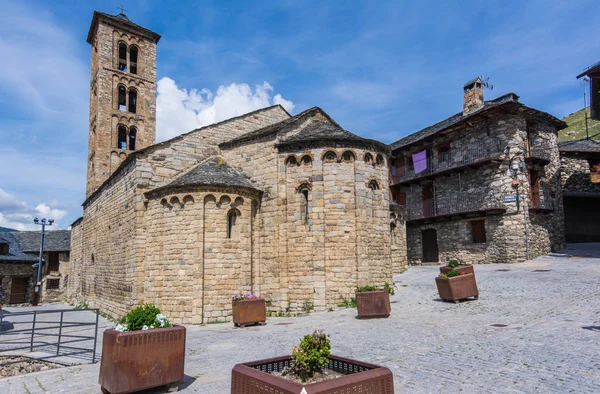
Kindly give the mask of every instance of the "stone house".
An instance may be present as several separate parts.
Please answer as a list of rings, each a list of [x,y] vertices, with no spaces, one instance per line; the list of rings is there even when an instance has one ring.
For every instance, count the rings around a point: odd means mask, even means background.
[[[408,257],[409,264],[442,263],[452,258],[457,258],[467,263],[499,263],[519,261],[564,248],[563,213],[557,142],[557,132],[567,125],[553,116],[520,103],[516,94],[509,93],[490,101],[484,101],[483,94],[484,83],[478,78],[465,84],[463,111],[429,127],[407,136],[391,144],[392,154],[390,162],[391,191],[393,200],[407,208],[406,216]]]
[[[564,141],[559,143],[562,187],[563,191],[565,226],[565,236],[567,242],[600,242],[600,141],[591,139],[583,139],[574,141]]]
[[[33,302],[34,287],[37,280],[37,268],[31,265],[38,263],[41,231],[15,231],[13,232],[0,232],[0,279],[3,287],[3,304],[27,304]],[[53,302],[62,301],[64,292],[67,286],[68,278],[70,251],[70,231],[66,230],[46,231],[44,243],[42,274],[42,300],[46,302]]]
[[[118,317],[139,303],[153,303],[177,323],[204,323],[231,320],[231,295],[249,291],[264,297],[270,311],[291,313],[330,309],[353,296],[356,285],[390,283],[394,274],[406,269],[404,208],[390,203],[388,168],[389,146],[348,132],[317,106],[292,116],[281,106],[275,105],[191,131],[155,145],[155,89],[155,48],[160,36],[130,22],[124,14],[113,16],[95,12],[88,40],[92,47],[92,70],[87,193],[82,217],[72,224],[72,263],[67,291],[70,300],[84,301]],[[146,86],[138,91],[136,113],[132,115],[127,107],[120,106],[119,92],[142,83]],[[120,67],[120,48],[136,46],[136,70]],[[135,145],[121,132],[135,126]],[[125,53],[124,64],[129,64],[132,55]]]

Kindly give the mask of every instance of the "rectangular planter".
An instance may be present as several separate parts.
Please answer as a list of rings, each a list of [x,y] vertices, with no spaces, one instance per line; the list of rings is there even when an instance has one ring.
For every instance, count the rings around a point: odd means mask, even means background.
[[[459,276],[448,278],[442,278],[436,277],[436,283],[439,295],[441,299],[457,303],[462,299],[473,297],[477,300],[479,294],[474,274],[465,274]]]
[[[260,394],[264,393],[291,394],[343,393],[348,394],[370,393],[385,394],[392,394],[394,390],[392,373],[388,368],[368,363],[331,355],[328,368],[345,375],[341,377],[320,382],[307,384],[297,383],[269,373],[275,371],[281,371],[291,363],[291,356],[287,356],[237,364],[232,371],[231,394]]]
[[[102,355],[100,369],[99,383],[104,393],[126,393],[163,385],[170,385],[170,390],[177,389],[184,376],[186,329],[182,326],[175,326],[170,328],[153,329],[144,331],[122,332],[111,329],[105,330],[103,336]]]
[[[266,320],[266,308],[264,299],[255,299],[253,300],[248,300],[232,301],[232,306],[233,322],[235,326],[245,327],[245,325],[254,324],[263,324]]]
[[[358,314],[358,318],[387,318],[391,312],[390,297],[387,290],[379,290],[381,291],[359,292],[355,292]]]
[[[451,268],[447,266],[439,267],[440,273],[447,274],[453,269],[464,273],[465,274],[474,274],[474,266],[472,265],[459,265],[459,266],[455,268]]]

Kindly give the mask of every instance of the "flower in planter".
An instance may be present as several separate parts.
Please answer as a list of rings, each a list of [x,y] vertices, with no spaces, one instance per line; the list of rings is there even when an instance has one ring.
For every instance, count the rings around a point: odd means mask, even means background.
[[[167,318],[167,317],[161,314],[159,308],[153,305],[145,304],[137,307],[130,311],[115,328],[115,330],[122,332],[155,329],[156,327],[163,328],[173,327],[171,323]]]
[[[460,261],[456,259],[451,259],[450,261],[449,259],[447,266],[451,268],[454,268],[459,266],[460,265],[461,265]]]
[[[356,291],[358,293],[374,291],[385,290],[391,295],[395,294],[396,285],[394,284],[390,284],[386,281],[383,287],[383,288],[372,285],[368,285],[364,286],[361,287],[357,286]]]
[[[250,293],[245,293],[247,294],[234,294],[232,297],[232,301],[250,300],[261,299],[263,298],[258,296]]]
[[[305,335],[301,340],[300,344],[294,347],[292,353],[292,361],[289,367],[286,368],[283,373],[284,375],[291,374],[296,376],[304,382],[313,377],[315,373],[321,373],[323,368],[329,364],[331,345],[329,339],[329,335],[325,334],[322,330],[316,330],[310,335]]]
[[[439,276],[439,278],[445,279],[462,275],[464,275],[464,272],[462,271],[452,270],[447,273],[448,274],[441,273]]]

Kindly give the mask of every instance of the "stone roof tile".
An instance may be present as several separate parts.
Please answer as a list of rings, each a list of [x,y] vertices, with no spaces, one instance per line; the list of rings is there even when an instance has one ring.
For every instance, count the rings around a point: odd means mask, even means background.
[[[8,242],[9,246],[9,253],[5,255],[0,254],[0,263],[32,262],[38,262],[38,257],[25,253],[21,248],[17,240],[14,236],[18,232],[7,232],[2,234],[2,237]]]
[[[566,141],[562,141],[558,143],[559,151],[564,152],[600,152],[600,140],[586,139],[580,139],[582,140]]]
[[[70,251],[70,230],[56,230],[52,231],[46,231],[44,238],[44,252],[57,252]],[[20,231],[11,233],[18,242],[21,250],[25,252],[39,252],[40,246],[40,239],[41,231]]]

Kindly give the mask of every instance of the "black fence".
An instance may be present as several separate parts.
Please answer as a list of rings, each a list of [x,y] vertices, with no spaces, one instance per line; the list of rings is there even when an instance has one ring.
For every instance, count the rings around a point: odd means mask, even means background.
[[[20,356],[27,352],[39,351],[49,355],[35,358],[50,361],[54,358],[63,357],[74,357],[95,363],[97,359],[96,354],[99,315],[97,307],[92,309],[74,309],[38,310],[23,312],[16,312],[0,311],[0,356]]]
[[[506,208],[501,199],[485,193],[478,193],[458,192],[460,193],[450,194],[443,197],[439,197],[432,199],[425,199],[409,205],[408,212],[408,221],[414,220],[474,212],[486,211],[505,210]]]

